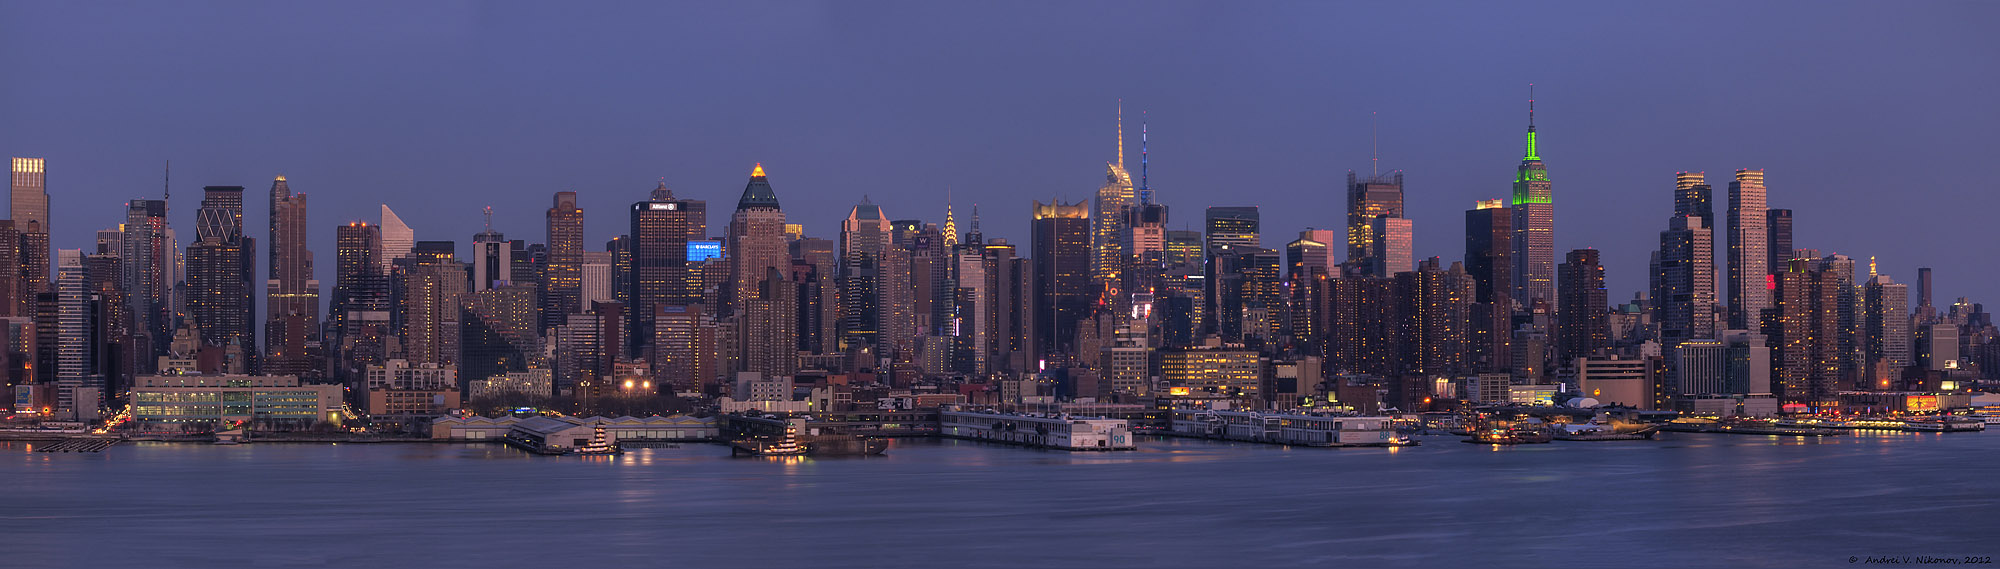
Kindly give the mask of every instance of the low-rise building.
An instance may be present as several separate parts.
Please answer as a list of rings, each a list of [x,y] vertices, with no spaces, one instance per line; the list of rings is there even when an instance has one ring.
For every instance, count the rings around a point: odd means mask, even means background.
[[[1656,371],[1650,363],[1651,359],[1627,359],[1616,356],[1575,358],[1573,365],[1579,389],[1583,394],[1604,404],[1629,406],[1653,411],[1655,401]]]
[[[344,388],[339,385],[301,384],[296,376],[198,375],[145,375],[136,377],[132,398],[133,422],[142,430],[206,432],[226,424],[232,426],[239,423],[258,429],[289,430],[303,429],[321,422],[339,423],[342,419],[341,406]]]
[[[422,431],[430,420],[450,413],[462,407],[456,366],[431,363],[412,364],[403,359],[392,359],[381,365],[369,365],[366,372],[367,398],[366,409],[372,429],[386,431]]]
[[[1185,387],[1195,392],[1199,392],[1246,396],[1260,396],[1263,373],[1263,363],[1257,351],[1244,349],[1241,345],[1221,345],[1211,341],[1208,345],[1162,353],[1162,379],[1168,387]]]

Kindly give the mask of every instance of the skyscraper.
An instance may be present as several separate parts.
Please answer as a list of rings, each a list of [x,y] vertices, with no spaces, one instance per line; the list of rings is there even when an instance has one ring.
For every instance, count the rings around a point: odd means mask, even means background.
[[[1767,270],[1773,275],[1785,272],[1794,253],[1792,233],[1793,221],[1792,209],[1768,209],[1766,217],[1766,223],[1768,255]]]
[[[1073,357],[1079,356],[1074,349],[1078,322],[1089,315],[1093,292],[1090,278],[1091,250],[1089,210],[1085,204],[1042,203],[1037,200],[1034,204],[1032,226],[1032,274],[1033,336],[1038,344],[1033,351],[1033,359],[1049,361],[1051,365],[1068,365]]]
[[[1593,356],[1599,350],[1609,346],[1609,329],[1607,317],[1608,301],[1598,250],[1593,249],[1580,249],[1569,252],[1559,270],[1559,306],[1557,310],[1556,353],[1558,364],[1567,367],[1577,358]]]
[[[770,274],[767,269],[777,269],[781,275],[789,275],[790,261],[785,238],[785,216],[763,169],[759,163],[754,169],[732,217],[726,249],[731,262],[729,303],[733,310],[761,290],[758,283]]]
[[[1556,297],[1552,184],[1538,151],[1537,133],[1534,123],[1534,102],[1531,92],[1525,154],[1520,163],[1513,186],[1512,208],[1514,216],[1513,225],[1514,300],[1525,307],[1538,300],[1555,305]]]
[[[625,284],[630,288],[626,296],[632,299],[631,331],[626,336],[631,344],[623,348],[633,350],[656,337],[655,321],[663,306],[682,306],[695,303],[699,292],[690,290],[687,259],[690,212],[685,209],[686,203],[656,189],[651,199],[631,205],[629,235],[632,249],[630,255],[631,277]]]
[[[1712,229],[1716,218],[1713,213],[1712,194],[1712,186],[1705,182],[1705,172],[1677,172],[1674,202],[1674,215],[1702,217]]]
[[[106,382],[100,364],[100,351],[109,346],[109,339],[104,337],[100,315],[101,297],[88,288],[82,252],[76,249],[59,250],[58,277],[55,288],[56,336],[54,347],[54,365],[58,394],[58,410],[97,409],[100,401],[81,401],[80,389],[95,388],[100,399]],[[71,415],[68,419],[87,420],[96,418]]]
[[[1211,258],[1220,254],[1225,254],[1230,248],[1260,248],[1260,214],[1257,206],[1212,206],[1207,208],[1205,218],[1207,255]]]
[[[1863,302],[1863,328],[1865,365],[1869,381],[1863,387],[1871,389],[1886,389],[1893,386],[1893,380],[1900,378],[1903,369],[1913,363],[1911,340],[1908,285],[1896,283],[1887,275],[1873,275],[1864,285]]]
[[[255,324],[252,285],[254,270],[254,239],[244,236],[242,186],[209,186],[204,188],[204,198],[197,213],[197,241],[188,247],[188,315],[204,344],[217,347],[237,346],[248,356],[255,351]],[[255,372],[255,363],[245,362],[246,372]]]
[[[329,328],[337,335],[332,343],[334,375],[348,385],[355,386],[363,379],[368,365],[381,365],[388,359],[387,340],[393,333],[390,329],[391,289],[389,275],[378,261],[383,252],[381,227],[363,222],[351,222],[336,228],[336,283],[329,310]]]
[[[1917,305],[1915,317],[1925,324],[1933,322],[1936,315],[1932,285],[1932,267],[1919,267],[1917,278],[1918,294]]]
[[[49,292],[50,256],[50,210],[49,197],[46,191],[45,164],[44,159],[14,157],[12,161],[11,176],[11,218],[20,236],[19,267],[15,270],[20,275],[18,285],[26,298],[31,298],[34,293]]]
[[[1771,339],[1775,391],[1783,402],[1803,404],[1813,408],[1823,408],[1832,404],[1834,393],[1851,387],[1842,385],[1840,374],[1850,357],[1841,348],[1840,304],[1842,296],[1850,294],[1851,281],[1842,281],[1840,269],[1818,260],[1801,258],[1788,261],[1787,271],[1778,275],[1774,326],[1767,326],[1765,332]]]
[[[659,184],[652,192],[650,196],[650,201],[676,201],[681,202],[680,210],[685,212],[687,219],[687,242],[709,240],[707,217],[706,200],[677,199],[662,178]]]
[[[399,260],[397,266],[400,277],[399,302],[401,310],[403,358],[415,363],[433,363],[441,365],[456,365],[461,354],[460,335],[462,331],[462,298],[466,291],[466,267],[455,258],[455,241],[422,241],[415,244],[410,254]]]
[[[1280,289],[1280,262],[1278,252],[1264,248],[1238,247],[1215,259],[1217,310],[1217,331],[1225,342],[1246,344],[1259,348],[1272,337],[1281,321],[1278,317],[1283,298]]]
[[[1659,324],[1661,345],[1670,350],[1689,339],[1715,339],[1714,317],[1715,291],[1712,231],[1706,224],[1706,218],[1692,215],[1676,215],[1670,219],[1669,229],[1660,233],[1661,244],[1656,280],[1658,284],[1652,295],[1656,309],[1655,320]]]
[[[1511,368],[1511,340],[1513,307],[1512,264],[1513,212],[1502,199],[1477,201],[1475,208],[1466,212],[1466,241],[1465,266],[1476,284],[1471,328],[1473,356],[1470,363],[1475,373],[1494,373]]]
[[[888,253],[891,247],[891,223],[877,206],[864,197],[863,202],[855,206],[842,222],[841,243],[842,318],[841,344],[844,349],[862,345],[881,346],[879,335],[884,329],[884,315],[889,309],[882,294],[886,288]]]
[[[1737,170],[1729,187],[1728,226],[1729,237],[1728,274],[1729,325],[1731,329],[1748,329],[1760,320],[1762,311],[1770,306],[1769,233],[1763,170]]]
[[[1347,185],[1347,246],[1348,264],[1372,272],[1378,263],[1372,258],[1379,241],[1375,233],[1376,219],[1380,217],[1404,218],[1403,171],[1394,171],[1387,175],[1374,175],[1365,179],[1359,178],[1355,172],[1349,171]],[[1374,276],[1394,276],[1379,274]]]
[[[20,232],[15,229],[13,220],[0,220],[0,270],[0,291],[0,317],[17,317],[32,318],[33,312],[29,307],[33,302],[34,293],[24,290],[20,283],[22,277],[21,264],[19,258],[22,242]],[[4,335],[0,335],[0,339],[4,339]]]
[[[1132,179],[1123,162],[1122,105],[1119,113],[1117,161],[1107,164],[1106,181],[1095,193],[1095,210],[1091,220],[1092,231],[1091,278],[1095,292],[1109,292],[1117,290],[1122,284],[1122,274],[1129,262],[1125,244],[1129,229],[1125,212],[1134,205],[1134,192]]]
[[[797,287],[786,274],[775,268],[767,268],[764,277],[758,280],[757,294],[746,299],[742,309],[741,343],[744,353],[742,359],[743,371],[760,373],[767,378],[792,376],[798,368],[796,343],[797,329]]]
[[[1333,259],[1334,231],[1328,230],[1309,229],[1301,232],[1299,238],[1286,246],[1287,280],[1299,281],[1316,272],[1333,275],[1337,268]]]
[[[149,342],[143,346],[148,356],[166,352],[173,327],[171,267],[175,254],[167,234],[167,205],[164,200],[136,199],[127,203],[127,215],[121,236],[121,266],[123,285],[131,305],[135,331],[147,335]],[[149,358],[139,358],[143,370],[152,370]]]
[[[1205,245],[1200,259],[1187,259],[1191,269],[1196,270],[1202,275],[1203,295],[1195,315],[1202,328],[1195,333],[1214,333],[1220,330],[1217,315],[1220,309],[1218,261],[1221,257],[1245,250],[1261,248],[1261,221],[1259,209],[1255,206],[1211,206],[1205,210]],[[1175,248],[1173,232],[1169,232],[1169,254]]]
[[[414,230],[384,203],[380,212],[380,222],[377,226],[379,252],[375,255],[381,274],[388,275],[393,271],[394,261],[408,255],[415,245]]]
[[[1372,219],[1370,233],[1373,241],[1368,259],[1368,270],[1372,276],[1388,278],[1404,272],[1415,270],[1413,220],[1385,215]]]
[[[1467,372],[1470,309],[1476,288],[1471,276],[1465,272],[1462,264],[1455,262],[1445,269],[1438,258],[1432,257],[1411,270],[1397,273],[1393,281],[1402,304],[1399,310],[1403,319],[1397,344],[1400,348],[1400,368],[1404,373],[1432,375],[1455,375]]]
[[[491,207],[485,209],[488,221],[485,230],[473,236],[471,291],[488,290],[512,281],[511,252],[511,244],[503,233],[494,231],[491,226]]]
[[[556,318],[550,322],[562,322],[561,316],[583,311],[581,292],[582,281],[581,272],[584,251],[583,238],[583,212],[578,205],[576,192],[555,192],[553,205],[546,213],[549,259],[545,275],[543,311],[546,318]]]
[[[276,176],[270,190],[269,249],[269,278],[266,284],[265,366],[267,374],[304,375],[318,366],[306,352],[308,344],[318,340],[320,327],[319,282],[314,276],[312,252],[307,248],[308,215],[306,194],[292,194],[285,176]]]

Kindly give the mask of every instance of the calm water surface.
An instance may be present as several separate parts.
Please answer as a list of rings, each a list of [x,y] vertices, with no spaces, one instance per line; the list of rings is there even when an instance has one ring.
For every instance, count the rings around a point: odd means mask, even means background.
[[[488,445],[126,444],[99,454],[46,454],[0,444],[0,567],[415,566],[550,567],[954,567],[1847,566],[1850,555],[2000,555],[2000,432],[1842,436],[1817,440],[1667,433],[1659,441],[1570,443],[1497,448],[1435,438],[1407,449],[1310,449],[1180,440],[1147,440],[1136,453],[1076,454],[950,441],[899,441],[886,456],[867,459],[734,459],[720,446],[644,449],[616,458],[540,457]]]

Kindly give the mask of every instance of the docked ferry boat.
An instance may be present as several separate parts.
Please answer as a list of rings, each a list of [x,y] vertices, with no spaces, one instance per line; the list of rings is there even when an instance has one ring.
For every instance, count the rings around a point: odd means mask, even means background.
[[[1076,451],[1136,450],[1136,446],[1127,420],[1096,417],[1074,417],[1064,414],[1007,413],[989,410],[970,410],[948,407],[940,410],[940,435],[955,438]]]
[[[1399,433],[1392,417],[1347,416],[1300,413],[1269,413],[1246,411],[1183,409],[1174,412],[1169,434],[1184,436],[1315,447],[1348,447],[1363,446],[1378,447],[1415,445],[1417,441]]]
[[[570,454],[587,455],[615,455],[624,453],[622,447],[616,443],[609,440],[606,435],[605,426],[601,421],[594,425],[592,438],[585,444],[577,447]]]

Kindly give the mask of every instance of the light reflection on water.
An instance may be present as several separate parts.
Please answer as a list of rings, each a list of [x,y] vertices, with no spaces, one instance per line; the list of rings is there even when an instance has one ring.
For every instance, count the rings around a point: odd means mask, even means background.
[[[1817,439],[1666,433],[1656,441],[1568,443],[1499,447],[1434,436],[1405,449],[1320,449],[1147,438],[1136,452],[1068,453],[960,441],[898,440],[884,457],[733,459],[722,445],[636,450],[614,457],[538,457],[496,445],[386,444],[218,446],[140,442],[86,455],[28,452],[25,444],[0,442],[0,482],[8,489],[0,519],[8,566],[398,566],[420,558],[483,566],[682,566],[742,564],[843,567],[1228,567],[1258,565],[1543,566],[1558,558],[1566,565],[1666,566],[1843,565],[1850,554],[1989,555],[2000,499],[1987,480],[2000,456],[2000,433],[1865,434]]]

